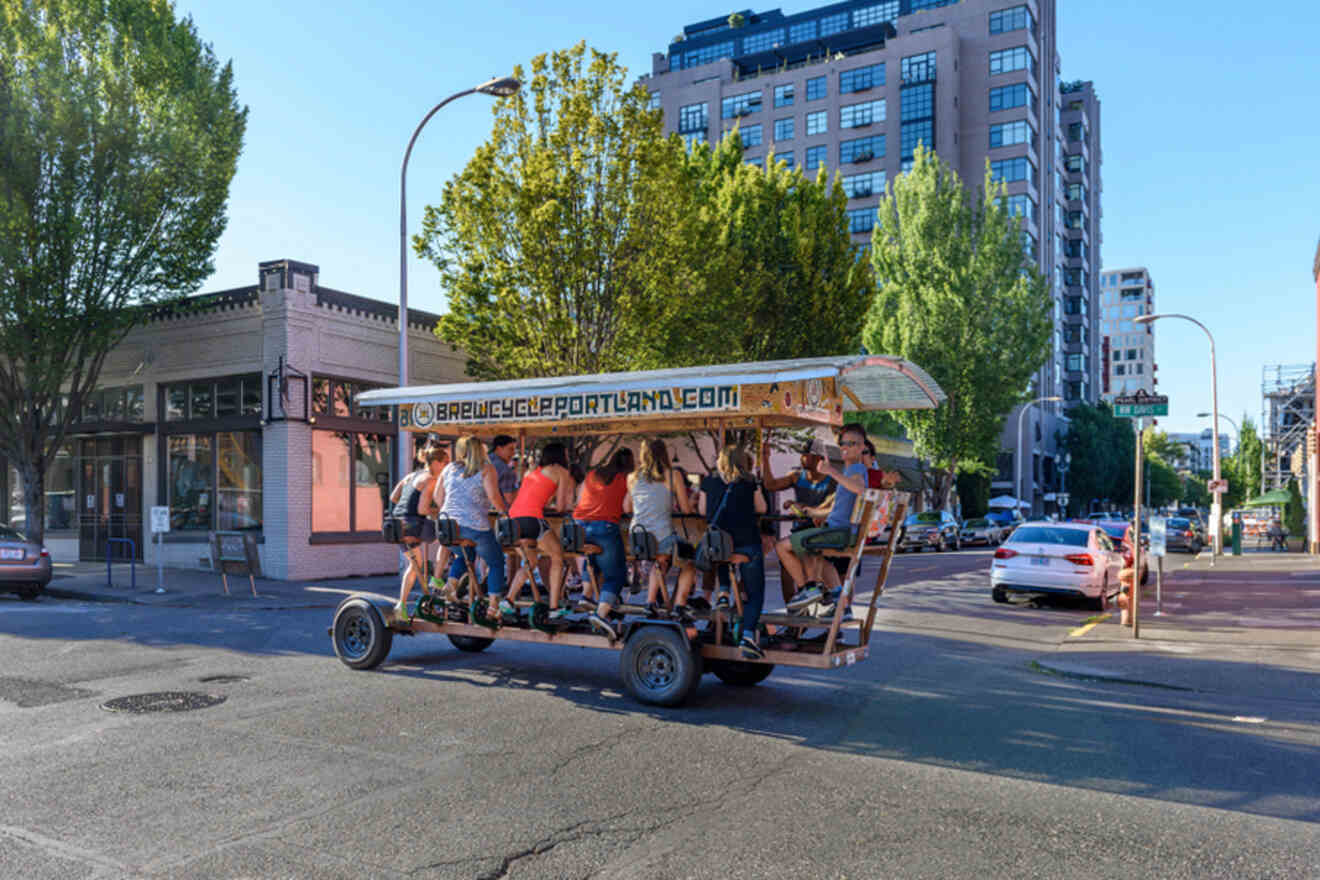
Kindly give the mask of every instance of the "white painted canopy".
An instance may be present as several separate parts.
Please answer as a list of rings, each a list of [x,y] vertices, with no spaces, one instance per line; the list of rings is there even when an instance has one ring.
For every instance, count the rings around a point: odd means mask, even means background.
[[[844,398],[844,411],[933,409],[947,397],[933,379],[918,366],[901,358],[879,355],[828,357],[578,376],[525,379],[377,389],[358,394],[357,404],[367,406],[452,403],[518,395],[628,392],[668,388],[688,383],[746,385],[830,378],[836,378]]]

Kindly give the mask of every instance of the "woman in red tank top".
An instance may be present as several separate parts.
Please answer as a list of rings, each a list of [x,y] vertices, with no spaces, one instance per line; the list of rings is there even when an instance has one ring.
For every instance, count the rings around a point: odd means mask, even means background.
[[[631,501],[626,478],[636,467],[632,450],[623,448],[616,451],[607,464],[594,468],[583,482],[583,489],[573,516],[583,526],[587,542],[601,547],[601,553],[588,557],[589,563],[602,576],[598,609],[588,617],[591,625],[614,641],[619,637],[611,617],[613,607],[620,603],[620,595],[626,580],[626,552],[619,523],[624,512],[630,508]]]
[[[538,551],[550,558],[549,584],[551,621],[567,616],[568,610],[560,607],[564,578],[564,558],[559,536],[544,517],[546,505],[553,500],[556,512],[564,512],[572,505],[575,483],[568,469],[566,451],[562,443],[553,442],[546,445],[541,452],[538,467],[526,476],[509,511],[519,536],[536,537]],[[512,580],[509,595],[516,597],[527,577],[521,566]]]

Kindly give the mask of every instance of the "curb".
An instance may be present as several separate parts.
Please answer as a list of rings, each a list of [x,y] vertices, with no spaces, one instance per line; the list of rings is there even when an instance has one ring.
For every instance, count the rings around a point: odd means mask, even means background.
[[[1102,669],[1074,664],[1061,664],[1046,660],[1032,660],[1027,665],[1030,670],[1043,674],[1083,681],[1094,681],[1135,686],[1149,687],[1180,692],[1196,692],[1195,688],[1145,680],[1108,672]]]

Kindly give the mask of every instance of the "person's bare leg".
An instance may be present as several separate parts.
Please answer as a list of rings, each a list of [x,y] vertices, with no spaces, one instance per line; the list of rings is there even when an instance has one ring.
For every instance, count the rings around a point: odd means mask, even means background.
[[[676,591],[673,600],[673,607],[685,605],[695,584],[696,578],[696,569],[692,563],[688,562],[682,565],[678,578]]]
[[[803,563],[791,549],[791,541],[783,538],[776,546],[777,555],[781,564],[792,582],[799,589],[807,583],[808,579]]]
[[[398,606],[405,608],[414,583],[420,576],[416,556],[421,544],[416,543],[406,544],[405,557],[409,563],[402,577]]]

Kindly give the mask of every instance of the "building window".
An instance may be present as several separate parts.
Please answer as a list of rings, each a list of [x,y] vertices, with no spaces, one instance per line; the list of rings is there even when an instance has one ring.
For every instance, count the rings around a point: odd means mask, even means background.
[[[1085,128],[1081,122],[1069,123],[1067,130],[1067,136],[1069,141],[1081,141],[1085,140],[1086,134]]]
[[[809,174],[814,175],[818,167],[826,162],[828,148],[825,144],[806,148],[805,155],[805,171]]]
[[[764,169],[764,157],[759,156],[745,159],[745,164],[761,169]]]
[[[678,132],[683,133],[689,133],[697,131],[705,132],[708,127],[708,114],[707,103],[701,102],[680,107],[679,113]]]
[[[1064,298],[1064,314],[1086,316],[1088,313],[1085,298],[1081,296],[1070,296]]]
[[[1117,364],[1114,369],[1114,374],[1117,376],[1122,376],[1126,374],[1126,368],[1124,364]]]
[[[989,52],[989,74],[996,75],[1021,70],[1028,70],[1034,75],[1036,70],[1034,58],[1026,46],[1020,46],[1002,50]]]
[[[790,151],[779,153],[775,153],[773,158],[777,161],[782,161],[788,170],[792,170],[795,166],[794,152]]]
[[[393,416],[390,407],[359,407],[355,402],[356,394],[382,386],[376,384],[321,376],[312,379],[311,406],[313,415],[374,420],[392,422]]]
[[[1063,249],[1066,256],[1070,258],[1080,258],[1082,255],[1082,239],[1071,238],[1063,240],[1065,241]]]
[[[818,100],[827,97],[827,76],[820,76],[818,77],[810,78],[806,80],[806,101]]]
[[[1034,223],[1036,220],[1036,203],[1025,193],[1002,197],[1001,206],[1011,215],[1017,217],[1025,217]]]
[[[1034,24],[1028,7],[1024,5],[992,12],[989,18],[989,33],[993,35],[1018,30],[1027,30],[1034,33]]]
[[[863,138],[841,141],[839,147],[839,158],[840,164],[860,163],[885,156],[885,135],[879,134]]]
[[[901,159],[910,162],[914,157],[916,147],[919,142],[928,150],[933,150],[935,146],[933,134],[933,122],[927,121],[903,123],[901,133]]]
[[[774,87],[774,105],[776,108],[790,106],[794,103],[794,84],[791,83]]]
[[[688,51],[683,53],[681,62],[676,66],[680,69],[689,68],[712,62],[721,58],[731,57],[734,53],[734,42],[727,41]]]
[[[172,531],[257,530],[262,529],[262,440],[260,431],[232,431],[228,432],[171,435],[166,436],[168,493]]]
[[[886,184],[886,176],[884,170],[844,176],[841,181],[843,189],[849,198],[864,198],[883,192]]]
[[[729,97],[722,99],[722,118],[727,119],[741,117],[760,110],[762,97],[760,91]]]
[[[866,126],[876,122],[883,122],[886,118],[886,103],[884,99],[840,107],[840,128],[845,129]]]
[[[855,234],[870,232],[874,226],[877,211],[875,206],[847,211],[850,233]]]
[[[1078,173],[1084,171],[1083,160],[1083,156],[1079,154],[1074,154],[1066,156],[1065,163],[1067,171],[1071,173]]]
[[[877,64],[841,72],[839,76],[839,90],[840,94],[852,93],[867,90],[875,86],[885,85],[885,63]]]
[[[896,21],[899,15],[899,0],[889,0],[875,5],[853,10],[853,28],[861,28],[878,24],[888,21]]]
[[[95,389],[83,398],[79,421],[86,423],[105,422],[121,423],[126,422],[140,423],[145,420],[143,385]],[[258,412],[261,407],[258,401]]]
[[[77,526],[77,505],[73,448],[71,443],[60,447],[46,472],[44,486],[43,511],[36,515],[43,516],[46,533],[73,531]],[[8,508],[7,517],[0,515],[0,523],[6,522],[18,531],[26,533],[29,529],[24,484],[17,468],[11,465],[7,471]],[[0,496],[0,506],[3,506],[4,498]],[[0,478],[6,474],[0,471]]]
[[[1085,201],[1085,189],[1083,184],[1079,183],[1068,184],[1066,191],[1066,199],[1070,201]]]
[[[1035,169],[1026,157],[1009,158],[990,162],[990,171],[992,179],[996,182],[1010,183],[1035,179]]]
[[[828,116],[827,111],[819,111],[806,114],[806,132],[807,136],[826,133],[828,130]]]
[[[314,430],[312,440],[312,532],[317,533],[378,533],[391,488],[390,469],[393,437],[369,433]]]
[[[933,81],[936,79],[936,53],[932,51],[918,55],[903,58],[901,62],[901,79],[904,84],[908,84]]]
[[[1085,364],[1086,360],[1085,356],[1081,354],[1069,354],[1066,358],[1066,370],[1069,372],[1083,372],[1086,368]]]
[[[742,54],[750,54],[765,51],[785,43],[785,32],[783,28],[774,28],[761,33],[748,35],[742,39]]]
[[[742,146],[745,149],[763,144],[763,133],[761,124],[743,126],[739,129]]]
[[[1081,211],[1070,211],[1065,213],[1065,228],[1072,229],[1083,229],[1083,215]]]
[[[995,148],[1026,143],[1034,142],[1034,133],[1026,120],[1016,120],[1016,121],[991,125],[989,131],[989,148]]]
[[[817,21],[811,20],[790,25],[788,30],[790,43],[797,43],[809,41],[816,39],[817,35]]]
[[[790,116],[789,118],[779,119],[774,121],[773,128],[774,140],[778,142],[792,140],[794,137],[794,119]]]
[[[823,16],[820,20],[820,36],[823,38],[837,33],[841,33],[847,30],[849,26],[849,15],[846,11],[844,12]]]
[[[995,112],[1028,105],[1029,97],[1034,110],[1035,101],[1026,82],[1022,82],[990,89],[989,94],[989,111]]]
[[[704,130],[689,132],[681,135],[685,143],[685,145],[690,151],[696,144],[703,144],[708,142],[708,133]]]
[[[1081,268],[1070,268],[1065,270],[1064,276],[1065,278],[1065,285],[1070,286],[1083,286],[1083,276]]]
[[[902,122],[933,118],[934,112],[933,100],[934,96],[934,84],[927,83],[918,85],[905,87],[901,90],[900,105],[900,117]]]
[[[215,380],[204,380],[167,385],[164,390],[165,421],[181,421],[211,419],[235,416],[260,416],[262,408],[261,374],[252,374]]]
[[[660,109],[662,105],[661,93],[658,91],[650,93],[648,107],[652,110]]]

